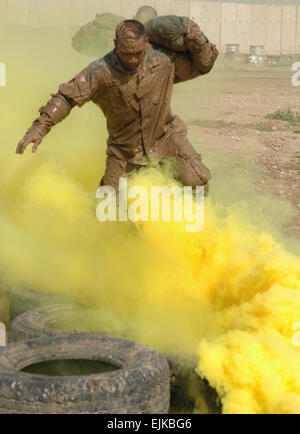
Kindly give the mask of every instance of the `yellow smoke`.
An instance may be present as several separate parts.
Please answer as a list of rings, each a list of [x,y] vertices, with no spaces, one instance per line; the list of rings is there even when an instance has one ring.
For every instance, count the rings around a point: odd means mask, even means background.
[[[43,68],[24,70],[23,63],[8,56],[14,77],[2,93],[1,112],[4,133],[1,137],[0,157],[0,272],[3,289],[21,285],[34,290],[72,295],[84,306],[86,317],[79,320],[79,327],[89,330],[122,330],[131,338],[153,346],[164,353],[187,357],[197,354],[199,362],[196,372],[208,380],[221,397],[224,413],[300,413],[300,348],[293,343],[293,325],[300,321],[300,260],[289,253],[267,233],[262,233],[239,217],[237,210],[231,212],[207,200],[205,208],[205,227],[201,233],[186,233],[183,223],[100,223],[96,218],[96,190],[105,166],[105,126],[95,107],[89,106],[77,109],[43,141],[36,155],[32,155],[30,147],[24,156],[14,155],[17,142],[37,115],[37,110],[62,81],[73,77],[63,77],[63,68],[59,66],[51,78],[40,75]],[[174,184],[167,166],[164,172],[150,167],[132,176],[129,184],[150,185]],[[77,72],[80,62],[70,50],[68,66]],[[31,87],[24,86],[24,82],[31,82]],[[22,80],[17,72],[22,70]]]

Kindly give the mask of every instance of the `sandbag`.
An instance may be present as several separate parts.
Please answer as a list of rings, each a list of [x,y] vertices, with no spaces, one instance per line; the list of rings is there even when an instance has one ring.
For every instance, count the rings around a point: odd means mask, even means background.
[[[186,17],[181,17],[173,15],[166,16],[161,16],[148,21],[145,25],[146,30],[151,42],[160,45],[173,51],[182,52],[188,51],[187,47],[184,40],[184,37],[189,30],[193,27],[198,26],[195,22]]]

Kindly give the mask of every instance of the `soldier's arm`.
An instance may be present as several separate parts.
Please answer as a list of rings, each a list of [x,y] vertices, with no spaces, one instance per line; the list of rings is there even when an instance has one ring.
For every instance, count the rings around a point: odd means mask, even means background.
[[[184,53],[176,54],[175,59],[175,75],[174,82],[177,83],[192,79],[200,75],[207,74],[212,68],[219,53],[215,45],[209,42],[207,38],[199,28],[199,26],[195,24],[190,30],[185,37],[185,42],[189,51]]]
[[[101,86],[101,81],[98,74],[93,74],[93,64],[90,65],[68,82],[60,85],[57,93],[52,95],[52,97],[47,104],[39,109],[40,115],[34,122],[18,145],[16,152],[18,154],[22,154],[30,143],[33,143],[32,152],[35,152],[43,139],[53,127],[67,117],[71,111],[73,107],[77,106],[81,107],[85,103],[93,99],[99,91]]]

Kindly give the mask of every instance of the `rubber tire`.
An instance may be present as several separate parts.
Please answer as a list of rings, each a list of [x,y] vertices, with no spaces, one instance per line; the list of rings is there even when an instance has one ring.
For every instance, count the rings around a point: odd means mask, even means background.
[[[167,357],[171,375],[171,406],[180,412],[185,412],[186,409],[197,408],[197,412],[203,414],[222,414],[222,407],[216,390],[211,387],[206,379],[200,378],[196,373],[195,369],[197,366],[197,357],[192,357],[188,359],[177,359],[173,357]]]
[[[54,294],[41,293],[37,291],[20,288],[13,288],[10,293],[10,320],[11,322],[19,315],[27,311],[44,306],[47,306],[52,304],[56,304],[70,302],[70,297],[62,296]]]
[[[160,414],[168,412],[170,400],[170,375],[168,363],[162,355],[151,348],[140,344],[124,340],[107,338],[88,333],[80,333],[56,337],[36,339],[14,343],[0,349],[0,414],[57,414],[75,413],[88,414]],[[121,367],[121,369],[107,373],[84,376],[72,376],[50,377],[19,372],[23,368],[37,362],[62,359],[86,359],[104,361]]]
[[[78,305],[71,304],[55,304],[42,307],[38,309],[27,311],[16,317],[11,324],[8,338],[10,342],[16,342],[21,340],[25,340],[44,337],[49,337],[62,336],[68,334],[78,334],[78,332],[75,328],[77,324],[74,324],[74,331],[55,328],[53,327],[59,318],[71,316],[78,311]],[[89,333],[109,337],[127,339],[128,331],[121,332],[109,331],[98,331]]]
[[[221,410],[215,390],[210,387],[207,381],[201,379],[195,372],[195,368],[197,365],[197,358],[183,359],[180,360],[170,356],[165,355],[169,364],[171,380],[171,405],[179,411],[194,407],[197,399],[197,405],[200,405],[204,413],[220,414]],[[77,307],[70,304],[64,305],[61,304],[44,307],[26,312],[20,315],[12,322],[9,334],[9,342],[24,340],[35,338],[60,336],[78,333],[50,327],[62,316],[66,317],[72,314]],[[103,336],[127,338],[128,332],[123,332],[121,336],[117,336],[116,332],[95,332],[95,334]]]

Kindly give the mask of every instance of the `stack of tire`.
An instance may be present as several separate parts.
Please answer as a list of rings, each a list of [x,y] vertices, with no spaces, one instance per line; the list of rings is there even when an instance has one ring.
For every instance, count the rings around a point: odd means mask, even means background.
[[[106,333],[88,332],[81,333],[56,329],[51,326],[63,315],[70,315],[75,309],[74,305],[61,298],[25,290],[15,290],[11,297],[11,325],[8,345],[0,350],[0,413],[32,413],[53,414],[57,413],[128,414],[157,414],[168,413],[170,402],[170,374],[168,362],[161,354],[148,346],[126,340],[109,337]],[[115,365],[118,369],[111,372],[74,376],[53,376],[31,374],[20,371],[27,366],[51,360],[69,360],[67,359],[86,360],[96,360]]]

